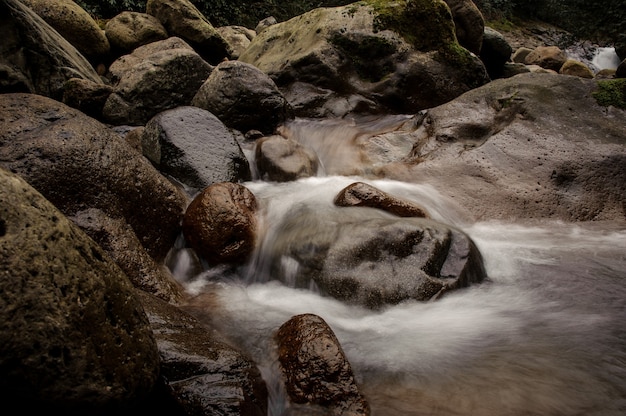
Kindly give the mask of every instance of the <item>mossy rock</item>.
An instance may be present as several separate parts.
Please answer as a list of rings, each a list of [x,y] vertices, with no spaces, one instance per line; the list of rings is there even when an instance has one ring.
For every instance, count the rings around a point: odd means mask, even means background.
[[[616,79],[612,80],[598,81],[598,90],[592,93],[593,96],[598,104],[605,107],[612,106],[623,109],[626,109],[626,79]]]

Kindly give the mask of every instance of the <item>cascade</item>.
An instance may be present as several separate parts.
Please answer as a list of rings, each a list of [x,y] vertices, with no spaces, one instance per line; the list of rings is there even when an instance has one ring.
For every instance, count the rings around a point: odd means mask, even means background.
[[[553,415],[619,416],[626,410],[626,284],[626,232],[604,223],[574,224],[542,219],[533,222],[469,221],[464,209],[428,183],[412,183],[366,178],[367,170],[359,159],[343,158],[361,137],[396,128],[408,118],[395,116],[357,123],[323,120],[297,120],[287,126],[285,133],[318,151],[323,166],[319,176],[286,183],[272,183],[255,180],[244,184],[255,194],[262,208],[261,243],[251,262],[235,271],[211,267],[184,282],[191,294],[211,293],[212,323],[254,358],[270,388],[270,416],[292,415],[280,381],[272,337],[277,328],[297,313],[313,313],[322,317],[335,332],[353,368],[359,386],[372,407],[372,415],[477,415],[486,416]],[[281,219],[304,205],[323,215],[333,208],[332,200],[339,190],[357,180],[367,182],[387,192],[419,203],[437,220],[462,229],[473,239],[483,256],[490,281],[452,292],[438,300],[427,302],[407,301],[374,311],[321,296],[315,287],[295,287],[290,281],[274,281],[264,261],[271,246],[284,231]],[[283,267],[297,269],[297,264],[284,263]],[[188,262],[188,253],[180,260]]]

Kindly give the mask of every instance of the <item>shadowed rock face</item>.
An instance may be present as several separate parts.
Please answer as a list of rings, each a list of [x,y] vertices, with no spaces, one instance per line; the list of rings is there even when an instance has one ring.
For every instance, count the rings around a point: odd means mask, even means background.
[[[269,26],[255,37],[248,48],[240,55],[239,60],[253,64],[272,77],[294,106],[297,115],[304,116],[329,112],[337,115],[336,101],[340,96],[348,102],[344,112],[375,111],[410,113],[445,102],[474,87],[484,84],[488,79],[485,69],[479,59],[457,43],[450,9],[441,1],[412,0],[395,2],[366,1],[335,8],[319,8],[287,21]],[[327,103],[332,107],[321,110]]]
[[[159,359],[155,341],[146,316],[134,293],[131,282],[102,249],[39,193],[18,176],[0,168],[0,293],[0,317],[3,323],[0,330],[0,399],[11,408],[33,414],[45,411],[62,414],[100,414],[106,408],[116,413],[145,399],[155,385],[159,372]]]

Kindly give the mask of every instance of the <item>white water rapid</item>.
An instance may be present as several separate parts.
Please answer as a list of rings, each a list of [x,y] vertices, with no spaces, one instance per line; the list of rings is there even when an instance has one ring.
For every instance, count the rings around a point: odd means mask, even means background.
[[[278,327],[296,314],[313,313],[322,317],[334,330],[350,362],[361,390],[370,404],[373,416],[470,416],[623,416],[626,412],[626,230],[609,223],[566,223],[546,220],[529,223],[488,222],[468,223],[462,207],[429,185],[341,176],[324,176],[284,183],[246,182],[262,205],[262,242],[254,259],[237,273],[217,279],[221,269],[210,269],[186,281],[187,288],[200,299],[209,293],[211,322],[257,361],[271,391],[270,416],[293,416],[281,388],[272,338]],[[489,281],[447,294],[442,299],[430,302],[411,301],[373,311],[320,296],[314,289],[297,289],[272,280],[263,265],[264,249],[270,240],[280,238],[282,217],[305,204],[323,215],[333,208],[332,200],[338,191],[355,180],[362,180],[392,194],[420,203],[437,220],[453,225],[469,234],[483,255]],[[302,123],[312,131],[324,130],[324,126]]]

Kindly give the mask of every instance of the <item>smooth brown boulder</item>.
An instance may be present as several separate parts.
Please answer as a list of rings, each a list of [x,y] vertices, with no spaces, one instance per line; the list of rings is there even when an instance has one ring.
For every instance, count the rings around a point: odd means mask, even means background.
[[[255,216],[257,207],[256,197],[243,185],[230,182],[214,183],[206,188],[195,197],[189,206],[183,218],[183,233],[190,246],[195,249],[200,256],[212,262],[220,263],[241,262],[247,260],[255,246],[257,221]]]
[[[567,60],[567,56],[561,49],[556,46],[539,46],[526,56],[524,63],[528,65],[537,65],[545,69],[553,70],[558,72],[562,66]]]
[[[294,403],[318,405],[327,409],[327,415],[364,416],[371,414],[369,405],[359,390],[352,369],[334,332],[322,318],[313,314],[301,314],[293,317],[280,327],[275,337],[278,347],[278,357],[284,375],[286,379],[285,384],[289,396]]]
[[[353,206],[369,207],[383,210],[400,217],[428,217],[428,214],[421,207],[414,203],[397,198],[368,184],[361,182],[355,182],[340,191],[337,195],[334,200],[335,205],[344,207]]]

